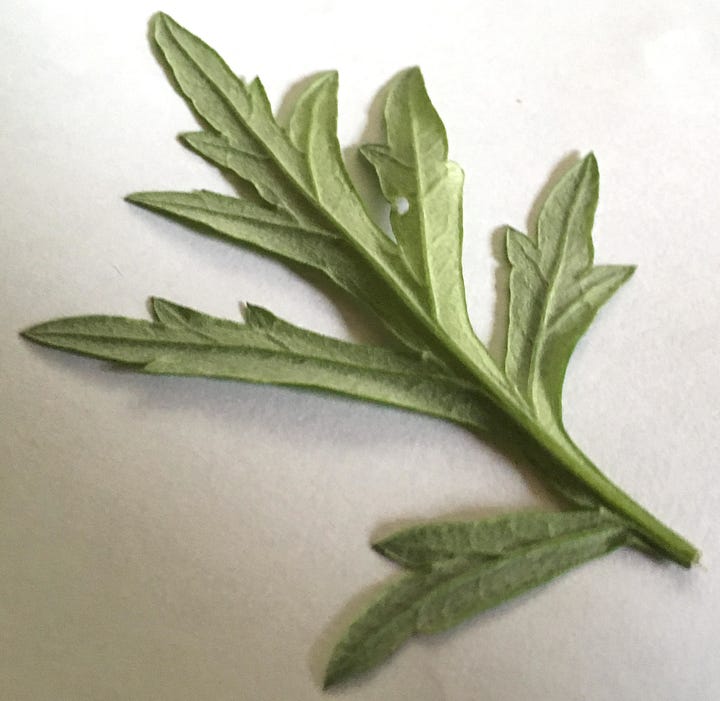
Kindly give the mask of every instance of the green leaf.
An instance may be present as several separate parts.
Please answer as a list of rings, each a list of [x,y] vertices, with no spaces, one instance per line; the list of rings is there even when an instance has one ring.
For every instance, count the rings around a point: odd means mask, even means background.
[[[189,192],[139,192],[126,197],[133,203],[208,228],[211,232],[238,243],[256,248],[282,260],[300,264],[316,271],[350,294],[359,304],[370,309],[383,323],[387,330],[407,347],[428,354],[426,332],[415,323],[385,280],[355,254],[348,243],[338,236],[321,228],[306,224],[294,218],[295,214],[278,208],[267,208],[236,198],[205,191]]]
[[[441,587],[435,588],[425,600],[419,612],[417,623],[417,633],[435,633],[445,631],[478,614],[545,583],[588,561],[607,554],[625,544],[627,537],[626,529],[621,526],[603,526],[598,528],[550,539],[510,553],[506,556],[490,561],[480,562],[446,581]]]
[[[275,120],[261,82],[256,78],[248,85],[234,74],[214,50],[165,14],[159,13],[153,21],[153,36],[179,87],[196,113],[232,146],[255,157],[266,157],[274,164],[263,174],[249,178],[260,182],[271,171],[284,190],[291,188],[315,205],[316,214],[322,221],[320,229],[328,222],[357,249],[386,280],[391,281],[411,299],[417,294],[411,279],[395,263],[398,257],[396,247],[370,218],[345,169],[336,135],[337,109],[337,75],[332,72],[322,74],[309,85],[298,101],[288,133]],[[266,179],[257,189],[268,188]]]
[[[539,216],[537,242],[512,229],[507,230],[507,253],[511,264],[509,324],[505,369],[507,375],[540,420],[546,425],[562,426],[562,387],[568,362],[577,342],[587,329],[599,309],[635,270],[632,266],[607,266],[593,267],[592,227],[598,198],[598,172],[596,159],[590,154],[568,172],[551,192]]]
[[[298,100],[287,131],[274,118],[262,84],[257,78],[247,84],[235,75],[213,49],[161,12],[153,20],[152,35],[180,89],[203,122],[210,128],[204,133],[184,135],[185,143],[212,162],[229,169],[254,186],[260,196],[281,215],[286,235],[278,242],[277,221],[272,220],[273,234],[267,241],[260,227],[268,225],[266,213],[249,221],[244,211],[232,226],[195,208],[190,212],[182,201],[183,213],[174,210],[182,193],[137,193],[128,197],[131,202],[208,226],[236,240],[243,240],[271,253],[318,268],[378,314],[386,327],[406,346],[439,356],[448,366],[448,353],[435,342],[436,330],[421,311],[420,301],[424,294],[403,263],[397,246],[371,220],[345,169],[336,135],[337,111],[337,76],[333,71],[321,74],[311,81]],[[320,232],[336,237],[318,244],[311,234]],[[287,239],[293,226],[301,231],[300,242]],[[416,311],[408,315],[408,305]],[[458,365],[453,358],[449,365]]]
[[[60,319],[33,327],[24,336],[41,344],[110,360],[146,373],[204,376],[320,389],[442,417],[505,441],[537,464],[552,485],[574,503],[612,509],[554,514],[519,514],[468,524],[437,524],[400,533],[377,546],[386,556],[420,569],[394,585],[351,627],[330,661],[327,684],[375,665],[414,633],[440,631],[608,551],[626,540],[620,522],[632,529],[632,542],[654,547],[686,567],[698,561],[699,551],[620,491],[575,445],[562,427],[561,402],[562,383],[569,356],[599,308],[633,271],[623,266],[594,266],[591,230],[597,199],[598,168],[592,155],[568,173],[551,194],[539,218],[537,242],[510,229],[507,241],[511,294],[507,357],[503,373],[477,338],[468,319],[461,267],[463,174],[457,165],[449,162],[446,132],[427,94],[418,68],[401,73],[390,89],[385,114],[387,144],[364,146],[363,153],[376,168],[384,195],[395,207],[391,216],[395,242],[373,222],[346,171],[337,137],[337,74],[320,73],[305,86],[285,129],[274,118],[265,90],[257,78],[248,83],[234,75],[215,51],[164,14],[153,19],[152,34],[179,88],[203,124],[203,132],[184,135],[184,143],[207,160],[232,172],[256,191],[243,200],[207,192],[144,192],[129,196],[131,201],[324,275],[380,318],[403,347],[402,351],[343,342],[293,326],[261,308],[248,305],[245,324],[218,319],[160,299],[153,300],[153,322],[101,315]]]
[[[459,166],[448,160],[448,144],[445,128],[426,91],[422,74],[418,68],[411,68],[394,79],[389,90],[385,108],[386,144],[364,145],[360,151],[376,169],[383,194],[391,205],[391,224],[406,264],[426,294],[425,302],[431,316],[448,335],[463,346],[490,373],[495,373],[495,364],[475,335],[467,314],[462,266],[462,194],[464,175]]]
[[[245,324],[219,319],[155,297],[153,306],[154,322],[110,316],[89,316],[61,319],[38,325],[23,332],[25,337],[44,345],[132,366],[145,373],[198,376],[319,389],[440,417],[480,431],[490,431],[492,413],[472,385],[444,374],[435,363],[385,348],[345,342],[302,329],[282,320],[260,307],[248,305]]]
[[[373,548],[386,557],[406,567],[415,568],[424,568],[442,561],[463,557],[482,558],[495,558],[517,548],[560,536],[604,525],[618,525],[618,520],[605,510],[576,510],[564,512],[518,512],[481,520],[430,523],[405,529],[373,544]]]
[[[556,190],[541,217],[537,263],[550,284],[538,318],[532,293],[518,291],[512,278],[511,316],[518,316],[521,329],[510,319],[508,377],[496,366],[467,323],[467,311],[461,303],[459,191],[457,173],[445,162],[446,176],[435,180],[447,158],[444,130],[427,98],[420,74],[412,71],[400,79],[390,108],[388,155],[397,146],[393,131],[401,122],[398,116],[404,103],[415,135],[398,149],[403,159],[412,150],[411,166],[420,185],[415,190],[425,232],[414,237],[408,229],[403,239],[423,244],[427,276],[419,282],[406,255],[412,245],[397,246],[373,223],[346,173],[335,131],[337,116],[337,75],[322,73],[307,85],[286,130],[276,122],[262,84],[257,78],[247,84],[236,76],[210,47],[162,13],[153,20],[153,37],[180,89],[207,128],[209,139],[190,138],[188,143],[206,157],[222,164],[222,156],[214,151],[221,145],[231,152],[222,167],[235,167],[268,205],[246,217],[247,207],[229,229],[234,239],[253,238],[252,245],[321,270],[375,312],[405,348],[476,387],[485,401],[495,404],[500,425],[515,425],[522,436],[517,436],[550,479],[576,502],[605,504],[636,524],[640,532],[679,562],[688,565],[697,559],[697,550],[647,512],[609,481],[571,441],[560,424],[560,387],[571,348],[599,303],[618,282],[610,268],[608,277],[584,279],[586,293],[583,302],[577,305],[576,280],[564,273],[566,255],[585,263],[592,255],[589,230],[597,192],[592,193],[592,167],[568,178]],[[159,193],[145,193],[131,199],[170,213]],[[214,215],[206,225],[225,234],[226,224]],[[207,221],[206,213],[186,212],[180,215],[197,222]],[[250,165],[236,166],[239,152],[249,155]],[[390,168],[383,176],[390,184],[400,176]],[[551,313],[563,313],[552,320],[558,324],[548,329]],[[271,243],[265,243],[266,231],[272,230]],[[299,245],[290,238],[299,229]]]
[[[271,207],[286,212],[298,224],[299,228],[319,229],[330,234],[332,225],[310,206],[306,199],[266,153],[257,153],[242,149],[234,145],[224,136],[204,131],[183,134],[180,138],[184,144],[216,166],[226,169],[253,186],[261,198]],[[130,201],[136,201],[130,196]]]
[[[601,526],[544,540],[494,559],[461,557],[440,563],[427,572],[414,572],[389,585],[374,603],[358,617],[335,647],[327,668],[325,686],[331,686],[372,668],[387,658],[414,634],[440,632],[553,579],[583,563],[608,553],[623,544],[626,534],[621,527]]]

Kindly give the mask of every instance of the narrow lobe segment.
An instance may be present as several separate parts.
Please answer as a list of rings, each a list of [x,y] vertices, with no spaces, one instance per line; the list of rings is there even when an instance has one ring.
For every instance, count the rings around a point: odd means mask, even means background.
[[[250,305],[245,325],[220,319],[156,298],[153,302],[154,322],[121,317],[95,316],[67,318],[41,324],[24,332],[25,337],[40,344],[133,366],[145,373],[207,377],[319,389],[444,418],[483,432],[491,430],[492,409],[471,384],[445,374],[432,360],[382,347],[346,342],[302,329],[278,318],[266,310]]]
[[[501,373],[475,334],[468,317],[462,268],[462,196],[464,176],[460,166],[448,160],[448,146],[445,128],[427,93],[422,75],[418,68],[412,68],[398,75],[391,84],[385,108],[386,144],[365,144],[360,151],[376,170],[383,194],[391,206],[391,224],[405,265],[422,290],[422,304],[435,323],[491,377],[502,381]],[[397,205],[401,202],[407,203],[405,208]]]
[[[600,526],[578,532],[547,539],[535,544],[512,551],[503,556],[489,560],[483,558],[461,557],[439,563],[428,571],[415,571],[388,586],[375,602],[358,617],[335,647],[327,668],[325,686],[331,686],[370,669],[386,659],[414,634],[444,631],[471,617],[552,580],[578,565],[608,553],[625,543],[627,535],[621,526]]]
[[[401,530],[374,544],[373,548],[386,557],[406,567],[415,568],[426,568],[443,561],[464,557],[492,559],[522,547],[553,538],[605,525],[618,525],[618,520],[605,509],[581,509],[572,511],[558,512],[529,511],[512,513],[480,520],[429,523]]]
[[[555,430],[562,427],[562,390],[566,369],[573,350],[601,307],[635,270],[632,266],[593,266],[592,228],[598,197],[599,178],[597,163],[592,153],[563,176],[546,201],[539,216],[537,242],[508,227],[506,239],[507,253],[511,266],[508,340],[505,362],[506,375],[534,414],[547,429]]]

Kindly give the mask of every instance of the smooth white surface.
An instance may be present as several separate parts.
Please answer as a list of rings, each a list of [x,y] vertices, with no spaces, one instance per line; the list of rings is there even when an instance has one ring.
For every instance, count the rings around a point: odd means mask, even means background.
[[[566,386],[566,423],[581,446],[630,493],[704,549],[704,566],[689,573],[627,551],[613,555],[447,635],[409,643],[386,667],[333,695],[357,700],[556,701],[635,699],[702,701],[720,697],[718,362],[720,224],[720,13],[716,2],[466,2],[418,3],[272,2],[61,3],[5,0],[0,27],[2,334],[0,341],[0,698],[18,701],[122,699],[308,700],[325,698],[317,685],[331,645],[356,608],[359,595],[394,571],[366,547],[371,536],[399,521],[541,504],[546,498],[534,479],[455,426],[406,413],[302,392],[199,380],[140,377],[21,342],[16,331],[55,316],[97,312],[142,316],[151,293],[236,319],[240,299],[260,303],[292,321],[344,337],[365,337],[364,321],[274,262],[197,234],[122,202],[130,190],[211,188],[229,193],[229,183],[173,139],[196,124],[147,48],[146,21],[161,8],[216,47],[239,74],[261,75],[276,105],[295,81],[325,67],[341,70],[340,131],[345,146],[380,133],[375,93],[400,68],[419,63],[449,134],[452,155],[466,169],[466,274],[471,312],[478,331],[499,354],[503,335],[491,332],[505,278],[498,229],[507,222],[525,230],[547,179],[572,153],[595,150],[603,183],[595,234],[597,262],[638,263],[635,278],[606,307],[573,358]],[[371,182],[350,149],[349,166],[371,193]]]

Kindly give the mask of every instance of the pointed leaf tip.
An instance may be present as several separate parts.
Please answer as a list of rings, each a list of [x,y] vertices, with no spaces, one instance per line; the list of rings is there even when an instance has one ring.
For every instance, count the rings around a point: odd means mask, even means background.
[[[34,341],[35,339],[33,335],[33,331],[35,327],[29,327],[19,331],[18,335],[25,340]]]
[[[562,175],[559,181],[552,190],[556,190],[563,181],[570,181],[577,172],[591,172],[596,178],[599,173],[598,164],[594,152],[591,151],[581,157],[578,156],[578,160],[572,163]]]
[[[337,70],[329,70],[323,71],[318,74],[318,82],[325,81],[337,83],[339,80],[339,74]]]
[[[138,205],[145,205],[148,201],[148,197],[146,196],[150,193],[142,192],[134,192],[126,195],[123,199],[127,202]]]
[[[415,65],[409,67],[403,71],[399,74],[408,78],[416,78],[423,79],[423,75],[420,66]]]
[[[171,24],[175,25],[176,24],[170,16],[163,12],[159,11],[152,15],[149,21],[150,34],[156,39],[159,31]]]
[[[581,165],[582,169],[589,171],[592,175],[594,179],[599,179],[599,169],[597,159],[593,151],[589,151],[586,155],[581,161]]]
[[[322,685],[323,690],[327,690],[339,683],[342,679],[342,675],[337,673],[335,670],[328,669],[324,677]]]

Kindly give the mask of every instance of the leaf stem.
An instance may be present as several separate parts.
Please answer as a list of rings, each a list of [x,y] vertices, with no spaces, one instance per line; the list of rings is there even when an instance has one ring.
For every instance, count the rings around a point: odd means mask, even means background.
[[[534,434],[532,437],[553,457],[562,463],[563,467],[581,482],[607,506],[630,523],[636,533],[677,563],[688,568],[699,561],[701,553],[697,548],[675,531],[663,523],[638,503],[604,474],[578,448],[561,443],[546,435],[540,440]]]
[[[690,567],[699,561],[701,553],[695,546],[654,516],[602,473],[582,451],[561,435],[551,431],[530,414],[509,385],[490,377],[450,338],[437,339],[453,349],[455,355],[465,368],[485,389],[508,419],[521,428],[537,449],[550,461],[552,470],[564,470],[580,482],[607,507],[625,519],[639,535],[672,560],[685,567]]]
[[[688,568],[698,563],[701,555],[699,549],[651,514],[601,472],[583,452],[562,435],[550,431],[531,414],[516,391],[507,381],[504,375],[485,352],[480,356],[484,362],[480,364],[458,343],[429,317],[415,299],[401,286],[394,284],[398,295],[437,343],[439,356],[447,359],[449,354],[465,372],[469,373],[505,416],[514,424],[522,429],[535,445],[552,462],[552,468],[568,473],[582,484],[606,506],[627,520],[634,530],[648,542],[678,564]],[[391,284],[395,282],[384,267],[369,259],[370,264]],[[484,350],[483,344],[478,343],[477,347]],[[360,248],[361,255],[367,253]]]

